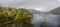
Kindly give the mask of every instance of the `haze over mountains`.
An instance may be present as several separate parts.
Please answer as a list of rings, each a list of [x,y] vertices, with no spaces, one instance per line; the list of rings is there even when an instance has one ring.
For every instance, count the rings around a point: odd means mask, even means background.
[[[34,14],[41,14],[43,12],[33,9],[26,9],[29,11],[33,13]]]
[[[39,11],[34,9],[26,9],[29,11],[33,13],[34,14],[42,14],[40,13],[45,14],[60,14],[60,7],[58,7],[50,11],[46,12]]]

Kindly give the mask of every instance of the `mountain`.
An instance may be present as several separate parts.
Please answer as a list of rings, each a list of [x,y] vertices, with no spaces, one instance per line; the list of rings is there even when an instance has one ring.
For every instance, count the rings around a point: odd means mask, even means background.
[[[42,12],[42,14],[51,14],[48,12]]]
[[[39,14],[43,12],[33,9],[26,9],[29,11],[33,13],[34,14]]]
[[[50,11],[52,14],[60,15],[60,7],[56,8]]]

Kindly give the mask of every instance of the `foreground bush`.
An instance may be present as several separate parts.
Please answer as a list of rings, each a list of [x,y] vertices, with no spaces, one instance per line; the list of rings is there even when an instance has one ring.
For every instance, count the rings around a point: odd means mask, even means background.
[[[8,27],[6,26],[10,27],[18,27],[16,26],[21,25],[23,27],[33,27],[31,23],[32,15],[33,14],[28,11],[22,8],[16,9],[16,8],[4,7],[0,7],[0,27]],[[9,26],[9,24],[10,24],[10,25]],[[13,25],[14,26],[12,26],[12,25]]]

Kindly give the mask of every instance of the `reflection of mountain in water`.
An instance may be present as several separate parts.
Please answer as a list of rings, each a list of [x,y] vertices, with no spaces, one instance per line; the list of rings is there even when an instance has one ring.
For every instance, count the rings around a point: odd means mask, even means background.
[[[56,8],[50,11],[52,14],[59,15],[57,18],[58,18],[58,23],[59,21],[58,27],[60,27],[60,7]]]
[[[57,18],[58,20],[58,15],[54,15],[49,13],[50,12],[43,12],[32,9],[27,9],[31,12],[33,12],[33,18],[32,22],[34,25],[34,27],[45,27],[43,26],[48,27],[58,27],[58,23]],[[45,23],[44,21],[45,19]],[[41,24],[42,22],[42,26]]]
[[[58,20],[57,22],[58,17],[57,19],[58,15],[48,14],[34,14],[32,22],[35,26],[36,27],[41,27],[41,23],[43,23],[42,26],[45,27],[43,26],[52,27],[58,27]],[[45,24],[44,22],[45,19]]]
[[[60,18],[60,17],[57,16],[59,15],[55,15],[48,13],[50,12],[43,12],[32,9],[26,9],[34,14],[33,15],[32,23],[34,26],[35,27],[58,27],[58,18]]]

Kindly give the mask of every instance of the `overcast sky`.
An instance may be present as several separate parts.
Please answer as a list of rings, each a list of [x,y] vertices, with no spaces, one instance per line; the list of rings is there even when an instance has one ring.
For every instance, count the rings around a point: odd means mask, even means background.
[[[23,8],[35,9],[41,11],[45,11],[43,12],[48,11],[57,7],[60,7],[60,0],[0,0],[0,5],[12,7]]]

